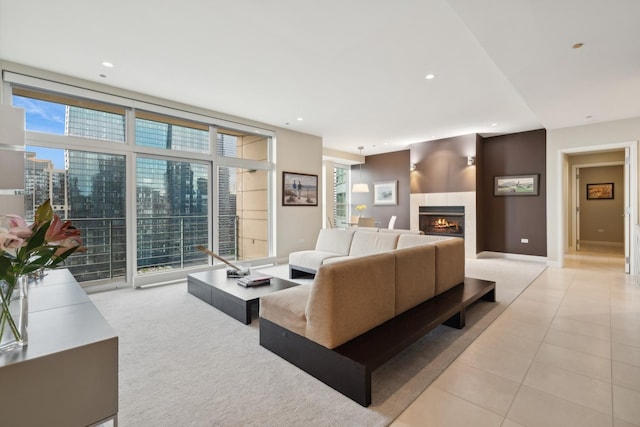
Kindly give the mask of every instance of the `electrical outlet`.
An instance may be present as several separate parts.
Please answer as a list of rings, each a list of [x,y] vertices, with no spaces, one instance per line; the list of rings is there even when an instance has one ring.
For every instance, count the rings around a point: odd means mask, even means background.
[[[527,238],[521,238],[521,243],[527,243],[529,242]]]

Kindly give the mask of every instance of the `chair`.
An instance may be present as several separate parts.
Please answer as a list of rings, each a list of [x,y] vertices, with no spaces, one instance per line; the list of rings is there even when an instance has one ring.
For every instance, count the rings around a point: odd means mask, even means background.
[[[388,225],[388,229],[394,229],[395,224],[397,217],[395,215],[391,217]]]
[[[374,227],[375,222],[373,217],[359,217],[358,222],[358,227]]]
[[[350,218],[349,225],[352,226],[357,226],[359,221],[360,216],[358,215],[352,215]]]

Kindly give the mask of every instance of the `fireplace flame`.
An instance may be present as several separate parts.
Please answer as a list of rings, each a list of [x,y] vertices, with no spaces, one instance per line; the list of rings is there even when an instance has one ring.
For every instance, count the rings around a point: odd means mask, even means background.
[[[452,229],[458,230],[459,228],[459,223],[455,222],[450,222],[445,218],[437,218],[432,224],[435,229],[454,228]]]

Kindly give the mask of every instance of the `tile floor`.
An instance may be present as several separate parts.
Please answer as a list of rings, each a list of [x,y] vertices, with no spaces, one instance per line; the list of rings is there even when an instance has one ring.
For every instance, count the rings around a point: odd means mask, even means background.
[[[640,286],[633,276],[624,274],[623,257],[618,250],[600,247],[584,248],[580,251],[569,254],[565,261],[565,268],[547,268],[453,364],[392,423],[392,427],[423,426],[500,426],[505,427],[528,426],[580,426],[615,427],[640,426]]]

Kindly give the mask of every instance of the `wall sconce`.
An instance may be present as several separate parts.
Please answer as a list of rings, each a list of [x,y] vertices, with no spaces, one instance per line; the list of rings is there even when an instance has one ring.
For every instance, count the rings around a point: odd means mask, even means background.
[[[470,166],[475,165],[475,157],[470,155],[468,156],[467,157],[467,165]]]
[[[415,171],[417,167],[416,163],[410,163],[410,170],[409,168],[410,172],[411,172]]]

